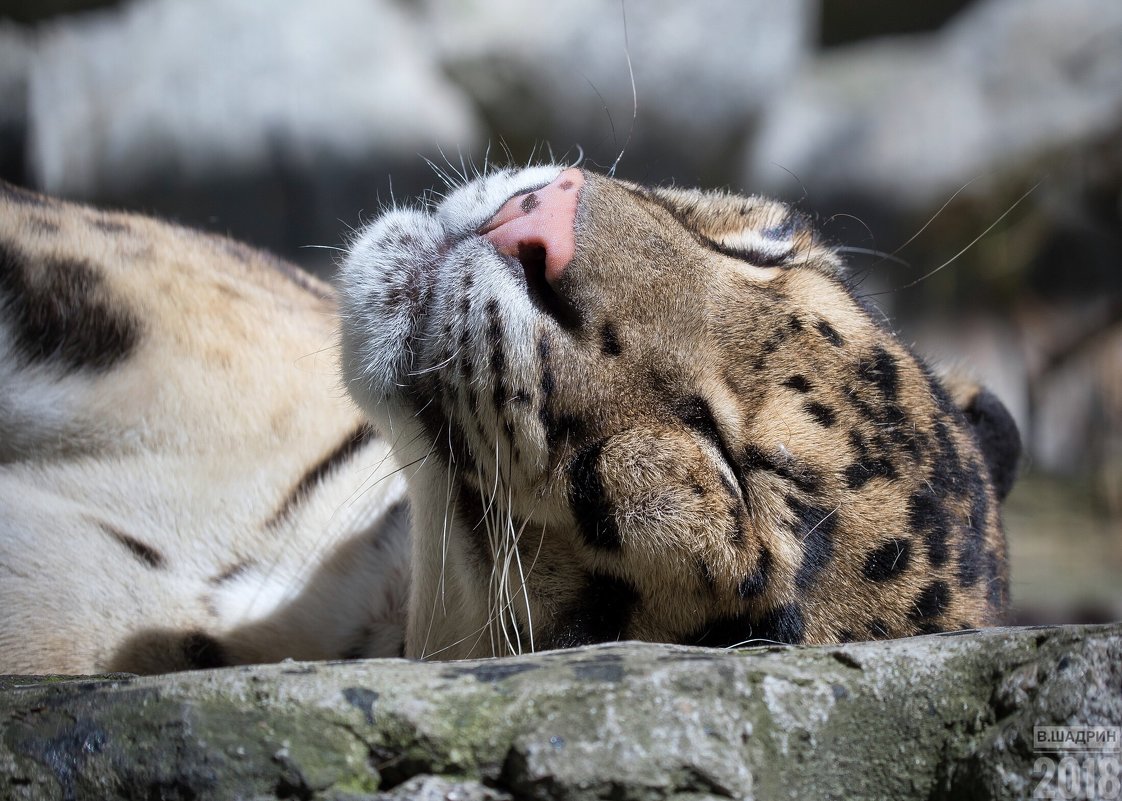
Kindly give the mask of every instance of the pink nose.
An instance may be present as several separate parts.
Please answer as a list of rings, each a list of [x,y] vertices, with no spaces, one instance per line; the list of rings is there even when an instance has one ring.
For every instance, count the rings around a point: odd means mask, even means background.
[[[545,278],[551,285],[561,278],[575,253],[575,221],[579,191],[585,182],[580,169],[570,168],[561,172],[555,180],[541,189],[511,198],[483,228],[480,233],[502,253],[521,260],[532,250],[544,250]]]

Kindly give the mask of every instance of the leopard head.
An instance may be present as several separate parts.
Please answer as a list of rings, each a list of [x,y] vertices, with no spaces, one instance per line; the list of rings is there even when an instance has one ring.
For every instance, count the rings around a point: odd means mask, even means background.
[[[350,393],[392,441],[410,484],[414,557],[406,649],[409,656],[445,658],[499,654],[621,639],[727,646],[752,642],[821,643],[974,627],[998,621],[1007,603],[1007,572],[999,502],[1011,483],[1020,449],[1016,429],[1001,403],[976,385],[945,385],[850,288],[841,259],[802,216],[778,201],[722,193],[644,187],[577,169],[549,166],[491,173],[453,191],[435,208],[390,210],[355,239],[340,272],[344,376]]]

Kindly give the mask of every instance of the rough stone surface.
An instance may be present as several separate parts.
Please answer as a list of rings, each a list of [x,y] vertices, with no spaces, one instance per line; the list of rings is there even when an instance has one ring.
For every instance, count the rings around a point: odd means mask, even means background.
[[[13,799],[146,798],[456,799],[487,801],[512,799],[901,798],[1023,798],[1034,788],[1033,725],[1122,725],[1122,623],[1109,626],[994,630],[838,647],[772,648],[724,651],[629,643],[490,661],[421,664],[398,660],[318,664],[291,663],[145,678],[9,679],[0,684],[0,796]]]

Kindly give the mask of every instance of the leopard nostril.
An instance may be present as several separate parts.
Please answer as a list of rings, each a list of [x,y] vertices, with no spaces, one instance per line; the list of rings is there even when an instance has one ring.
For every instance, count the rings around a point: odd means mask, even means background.
[[[547,251],[544,245],[528,242],[520,243],[518,247],[517,258],[523,267],[528,281],[544,281],[547,261]]]
[[[522,250],[541,250],[544,279],[555,286],[560,281],[573,257],[576,247],[576,216],[579,194],[584,182],[583,176],[578,169],[566,169],[545,187],[510,199],[480,231],[480,235],[490,241],[502,253],[522,260]]]
[[[564,327],[572,329],[579,325],[579,316],[576,310],[566,297],[555,288],[547,279],[548,267],[548,252],[545,246],[538,243],[529,242],[519,244],[516,258],[523,267],[526,280],[527,292],[530,300],[544,312],[554,318]]]

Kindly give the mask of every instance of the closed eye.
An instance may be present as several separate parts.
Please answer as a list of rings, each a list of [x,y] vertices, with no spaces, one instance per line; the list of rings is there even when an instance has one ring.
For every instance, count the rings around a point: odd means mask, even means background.
[[[737,464],[723,438],[707,401],[699,395],[691,395],[680,400],[676,406],[676,413],[682,423],[699,434],[715,449],[719,456],[719,465],[722,478],[727,484],[729,491],[743,499],[744,489],[739,472],[736,468]]]
[[[625,187],[632,195],[654,204],[665,211],[703,246],[713,251],[751,264],[758,267],[775,267],[784,265],[793,253],[793,242],[785,238],[774,241],[749,229],[741,233],[742,242],[734,245],[721,242],[700,233],[691,218],[674,204],[651,192],[629,187]],[[764,233],[781,236],[789,232],[784,228]]]
[[[735,245],[720,242],[704,237],[700,237],[705,245],[718,253],[742,260],[759,267],[776,267],[785,265],[793,252],[793,244],[790,240],[772,242],[761,237],[752,236],[750,237],[741,237],[741,242]]]

